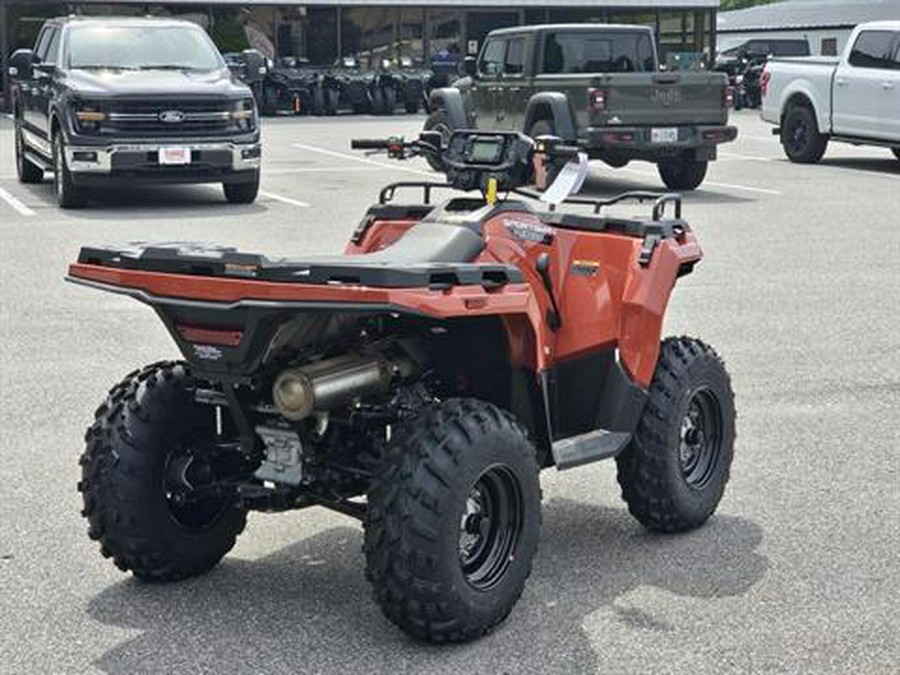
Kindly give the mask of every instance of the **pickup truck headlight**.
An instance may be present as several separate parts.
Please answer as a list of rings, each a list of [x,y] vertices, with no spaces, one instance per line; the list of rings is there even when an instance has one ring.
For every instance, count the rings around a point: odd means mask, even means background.
[[[255,102],[251,99],[247,99],[236,102],[234,109],[231,112],[231,119],[239,130],[244,131],[250,131],[254,129],[256,125],[256,117]]]
[[[101,123],[107,119],[107,114],[101,109],[99,105],[86,102],[79,102],[74,105],[72,112],[76,129],[81,132],[89,133],[98,131]]]

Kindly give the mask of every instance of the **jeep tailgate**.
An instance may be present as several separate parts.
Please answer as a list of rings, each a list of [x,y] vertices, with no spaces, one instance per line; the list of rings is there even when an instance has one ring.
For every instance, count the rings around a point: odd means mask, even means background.
[[[568,96],[576,115],[578,128],[601,127],[620,124],[626,126],[720,125],[727,124],[728,114],[725,99],[727,80],[725,74],[712,72],[671,72],[643,73],[599,74],[593,77],[578,75],[541,75],[537,77],[540,88],[562,91]],[[602,91],[603,106],[591,105],[591,90]]]

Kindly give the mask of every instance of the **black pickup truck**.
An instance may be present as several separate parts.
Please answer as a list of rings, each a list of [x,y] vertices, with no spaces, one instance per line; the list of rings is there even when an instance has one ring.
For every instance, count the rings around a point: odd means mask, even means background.
[[[228,202],[247,203],[254,201],[258,193],[261,146],[256,106],[250,89],[235,79],[207,34],[192,22],[158,18],[104,18],[72,17],[48,20],[41,29],[34,50],[19,50],[10,58],[18,176],[23,183],[42,181],[45,170],[53,172],[59,206],[68,208],[84,205],[90,187],[141,182],[186,183],[222,182]]]
[[[433,90],[430,97],[431,114],[425,128],[447,134],[457,128],[516,130],[533,136],[553,134],[584,146],[592,159],[600,159],[617,168],[635,159],[656,163],[663,182],[671,189],[687,190],[697,188],[705,177],[708,161],[716,158],[716,145],[736,139],[737,129],[727,124],[731,94],[725,74],[712,72],[661,72],[651,29],[632,25],[558,24],[510,28],[493,31],[487,37],[477,60],[468,56],[464,64],[468,76],[457,80],[452,87]]]

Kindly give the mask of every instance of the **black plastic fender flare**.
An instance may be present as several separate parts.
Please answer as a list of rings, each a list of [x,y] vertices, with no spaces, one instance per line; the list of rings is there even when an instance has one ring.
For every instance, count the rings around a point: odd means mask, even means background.
[[[466,112],[462,94],[458,89],[451,87],[432,90],[429,99],[429,109],[434,110],[441,109],[445,110],[454,129],[465,129],[471,127]]]
[[[573,112],[565,94],[558,92],[540,92],[530,98],[526,107],[524,129],[525,134],[539,120],[549,119],[553,121],[556,135],[567,141],[577,140],[576,125]]]

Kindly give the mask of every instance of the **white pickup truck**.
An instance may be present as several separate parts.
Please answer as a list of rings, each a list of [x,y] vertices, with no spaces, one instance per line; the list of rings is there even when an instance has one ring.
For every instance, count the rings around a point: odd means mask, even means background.
[[[855,28],[841,58],[806,57],[770,59],[761,76],[762,119],[778,126],[773,132],[779,136],[786,155],[792,162],[815,163],[823,156],[829,140],[848,142],[857,145],[873,145],[891,148],[896,157],[900,160],[900,21],[863,23]]]

